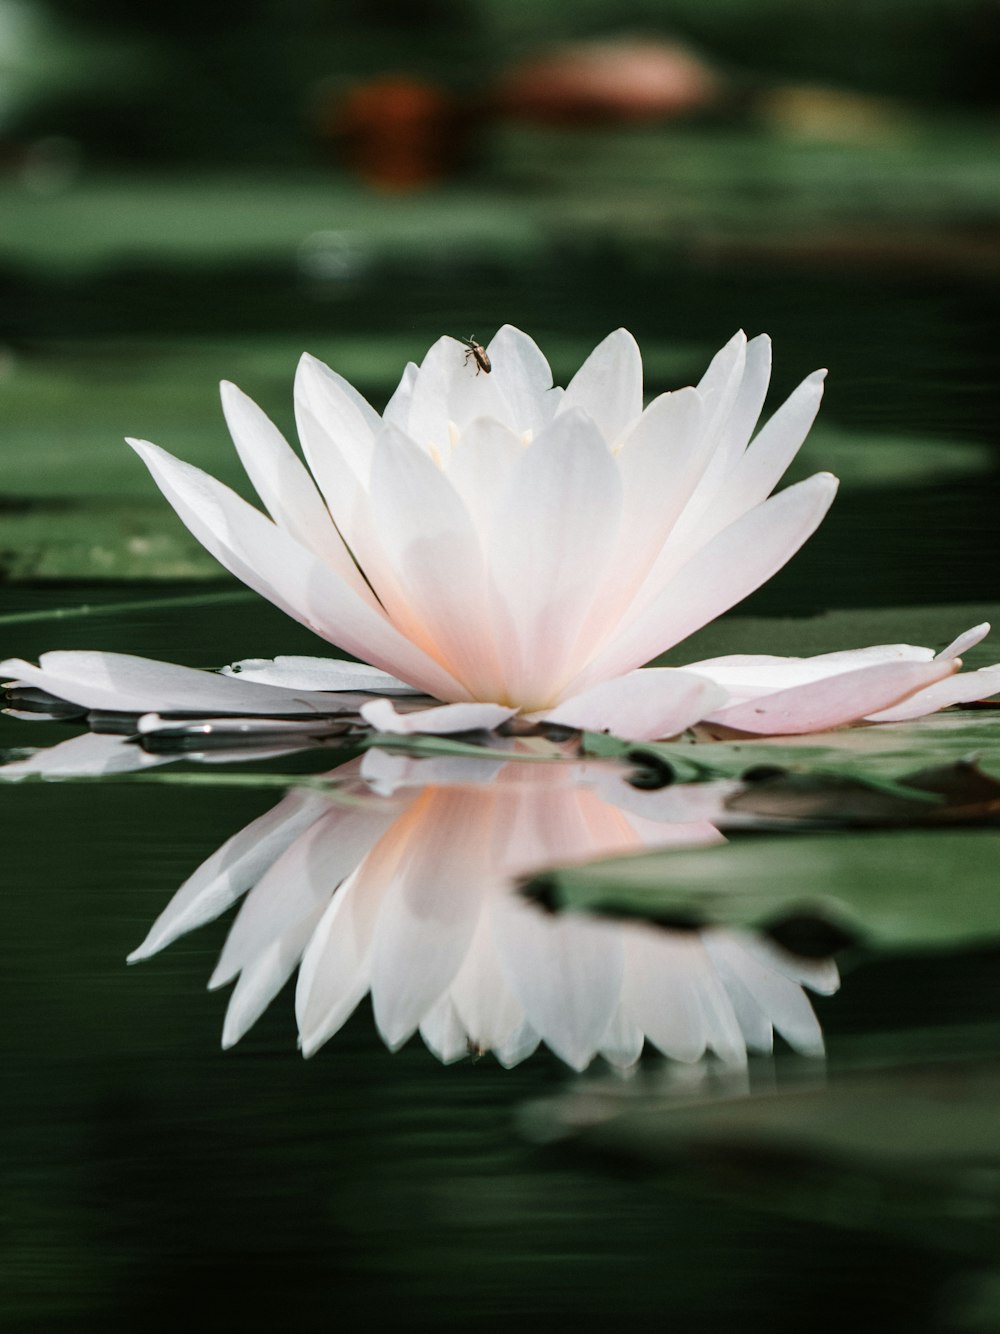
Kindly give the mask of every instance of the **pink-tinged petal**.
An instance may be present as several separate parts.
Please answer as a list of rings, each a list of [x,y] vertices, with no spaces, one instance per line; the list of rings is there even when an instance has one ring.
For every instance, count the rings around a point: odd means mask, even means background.
[[[279,431],[257,405],[231,383],[223,382],[220,388],[224,414],[239,456],[258,495],[276,523],[298,542],[336,569],[347,569],[350,557],[322,499],[306,469]]]
[[[399,383],[385,407],[382,418],[384,424],[390,424],[409,434],[409,417],[414,387],[420,370],[414,362],[408,362]]]
[[[882,723],[907,721],[925,716],[951,706],[984,700],[1000,693],[1000,664],[970,672],[951,676],[917,692],[903,702],[882,710],[866,714],[866,721]]]
[[[362,485],[367,482],[375,436],[383,424],[378,414],[349,382],[314,357],[304,353],[297,369],[294,390],[296,408],[305,407],[320,428],[318,432],[310,430],[302,442],[311,469],[321,488],[326,492],[325,475],[326,455],[332,451],[341,457]]]
[[[491,585],[492,621],[498,641],[503,647],[508,698],[526,708],[542,708],[559,697],[577,659],[576,642],[602,580],[615,577],[609,558],[617,541],[622,509],[621,479],[617,464],[593,422],[578,410],[561,413],[525,452],[498,507],[487,562]]]
[[[930,663],[934,657],[932,650],[912,645],[896,644],[873,646],[854,650],[838,651],[806,658],[778,657],[763,655],[731,655],[684,665],[684,670],[709,678],[727,690],[734,704],[852,671],[885,663],[915,662]]]
[[[828,730],[854,722],[904,699],[954,672],[956,668],[955,660],[935,660],[929,663],[884,663],[831,676],[722,709],[710,715],[709,722],[746,732],[773,735],[795,735]]]
[[[960,657],[979,644],[988,634],[991,628],[990,623],[984,622],[962,633],[936,656],[942,659]]]
[[[361,713],[366,722],[379,732],[404,735],[423,734],[449,734],[474,730],[495,728],[515,714],[517,710],[510,707],[487,703],[459,703],[399,713],[391,700],[376,700],[362,706]]]
[[[470,801],[468,794],[445,789],[422,796],[424,829],[413,826],[380,912],[372,952],[370,985],[375,1023],[388,1048],[395,1051],[415,1033],[425,1015],[453,981],[467,953],[480,912],[483,883],[489,867],[489,810],[478,795]],[[448,830],[448,855],[442,856],[440,845],[427,831]]]
[[[377,668],[349,660],[288,655],[270,659],[244,659],[221,669],[223,675],[237,677],[241,680],[296,690],[408,693],[416,693],[413,687]]]
[[[344,572],[331,570],[248,503],[215,479],[147,442],[129,441],[149,467],[155,481],[193,535],[234,575],[299,621],[351,653],[439,697],[462,698],[464,691],[448,673],[395,629],[384,616],[353,564]]]
[[[711,681],[688,672],[663,668],[649,668],[635,671],[592,687],[537,716],[546,721],[589,731],[606,731],[628,739],[649,740],[675,736],[720,707],[727,698],[726,692]]]
[[[562,391],[553,390],[551,369],[545,357],[530,337],[512,326],[504,325],[490,342],[487,349],[492,365],[492,378],[506,400],[510,420],[519,434],[528,431],[536,433],[551,420],[562,397]]]
[[[622,629],[570,688],[578,691],[591,683],[625,673],[660,654],[741,601],[780,569],[818,527],[836,494],[837,480],[829,474],[819,474],[779,493],[730,526],[692,557],[649,605],[641,611],[627,628]]]
[[[52,652],[41,655],[39,667],[16,659],[0,664],[0,673],[9,671],[21,680],[85,708],[132,713],[189,713],[250,714],[275,716],[333,714],[343,710],[354,712],[359,701],[319,692],[286,690],[192,668],[125,655],[98,651],[77,650]]]
[[[643,373],[641,355],[634,338],[627,330],[620,328],[605,338],[591,353],[571,380],[559,405],[558,414],[580,408],[597,426],[607,444],[613,444],[642,414]]]
[[[187,879],[154,923],[143,942],[128,956],[128,962],[133,963],[151,957],[182,935],[216,918],[249,889],[275,860],[312,824],[329,810],[329,801],[317,794],[292,792],[277,805],[230,838]]]
[[[380,438],[372,473],[371,500],[373,521],[383,538],[385,553],[394,572],[397,592],[382,598],[394,622],[415,643],[441,663],[478,698],[500,699],[502,688],[501,660],[486,613],[486,575],[479,535],[463,503],[445,473],[407,437],[388,427]]]

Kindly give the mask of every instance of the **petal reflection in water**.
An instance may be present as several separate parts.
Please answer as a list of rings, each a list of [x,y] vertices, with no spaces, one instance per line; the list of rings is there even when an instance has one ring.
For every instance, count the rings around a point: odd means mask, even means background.
[[[675,932],[636,922],[546,914],[516,893],[515,878],[548,865],[666,845],[695,846],[722,842],[721,833],[701,815],[705,793],[676,787],[640,803],[617,771],[603,765],[408,759],[377,752],[340,767],[332,794],[292,792],[277,807],[234,836],[194,873],[166,908],[130,961],[146,958],[186,931],[215,917],[246,893],[210,985],[236,981],[224,1025],[223,1046],[238,1042],[298,966],[296,1009],[302,1051],[310,1056],[336,1033],[369,992],[380,1036],[393,1051],[418,1032],[442,1062],[489,1050],[510,1067],[544,1043],[573,1069],[584,1069],[598,1054],[620,1068],[634,1065],[647,1041],[670,1057],[690,1062],[710,1051],[728,1063],[743,1064],[749,1050],[770,1051],[775,1031],[801,1052],[822,1052],[820,1029],[802,987],[832,993],[839,979],[832,963],[796,959],[765,940],[726,931]]]

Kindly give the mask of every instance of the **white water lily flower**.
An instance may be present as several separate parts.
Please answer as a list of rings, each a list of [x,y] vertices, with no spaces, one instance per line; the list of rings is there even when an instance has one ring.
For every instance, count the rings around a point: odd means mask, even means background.
[[[837,989],[837,969],[831,961],[797,960],[760,936],[723,930],[674,932],[641,923],[544,913],[514,892],[514,878],[550,864],[659,847],[716,845],[723,838],[702,816],[703,792],[679,788],[663,793],[650,817],[627,808],[634,793],[616,772],[603,766],[445,759],[415,761],[379,751],[335,770],[344,797],[297,790],[230,840],[195,871],[166,908],[130,961],[146,959],[186,932],[216,917],[246,894],[209,985],[235,983],[222,1032],[225,1047],[239,1041],[298,967],[296,1006],[302,1051],[310,1056],[339,1030],[368,993],[380,1035],[393,1051],[419,1031],[430,1051],[446,1062],[490,1049],[505,1066],[519,1063],[542,1042],[573,1068],[582,1069],[598,1055],[619,1066],[633,1065],[647,1041],[670,1057],[693,1062],[709,1051],[738,1066],[751,1050],[770,1050],[776,1031],[800,1052],[821,1053],[823,1037],[803,987],[826,993]]]
[[[660,395],[643,409],[641,357],[632,335],[621,329],[600,343],[565,389],[554,388],[548,363],[530,337],[506,325],[487,346],[492,372],[483,374],[462,343],[446,336],[433,345],[419,368],[411,363],[381,417],[342,377],[307,355],[300,362],[294,393],[298,432],[311,475],[266,416],[233,385],[222,385],[223,408],[238,452],[270,518],[207,475],[146,442],[130,441],[183,521],[228,570],[324,638],[442,703],[429,717],[400,716],[388,699],[367,706],[367,720],[382,729],[446,731],[496,725],[514,714],[640,737],[671,736],[724,704],[725,693],[705,676],[669,669],[636,670],[753,592],[785,564],[817,527],[835,495],[836,479],[823,473],[770,496],[812,425],[821,397],[824,371],[809,376],[751,441],[770,377],[770,342],[738,334],[716,355],[698,386]],[[329,691],[341,688],[348,664],[314,661],[278,683]]]

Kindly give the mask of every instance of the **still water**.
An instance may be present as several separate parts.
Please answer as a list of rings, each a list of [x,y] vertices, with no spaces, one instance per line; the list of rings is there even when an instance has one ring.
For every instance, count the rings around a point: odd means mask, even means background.
[[[768,941],[547,918],[512,892],[508,877],[542,863],[660,841],[718,839],[704,812],[673,809],[666,822],[634,813],[622,788],[509,768],[429,780],[408,761],[356,759],[337,800],[302,789],[283,797],[281,773],[332,769],[336,756],[243,765],[154,767],[150,778],[5,785],[2,795],[7,1276],[0,1311],[9,1331],[150,1331],[230,1324],[257,1330],[331,1319],[350,1329],[391,1322],[405,1330],[602,1329],[615,1319],[641,1329],[839,1330],[861,1318],[889,1329],[988,1329],[997,1242],[996,1154],[975,1138],[994,1123],[998,951],[883,957],[849,949],[836,960],[793,960]],[[483,309],[568,342],[624,323],[669,352],[670,376],[650,371],[650,393],[693,378],[702,357],[741,324],[775,334],[782,390],[823,361],[833,372],[824,425],[845,490],[827,525],[791,568],[686,656],[738,651],[815,652],[891,638],[930,644],[985,618],[996,595],[996,391],[989,348],[996,292],[977,280],[924,276],[661,265],[628,247],[546,252],[517,277],[484,265],[448,279],[463,295],[442,305],[440,271],[380,269],[338,305],[308,307],[283,268],[217,275],[148,270],[125,301],[111,298],[120,274],[96,274],[60,291],[58,313],[41,276],[17,276],[9,306],[12,338],[41,391],[23,411],[27,444],[51,407],[50,436],[157,428],[108,409],[140,364],[168,363],[190,334],[227,336],[236,379],[277,331],[323,356],[325,337],[404,328],[418,341],[482,326]],[[229,585],[99,583],[73,553],[48,584],[27,547],[5,552],[4,614],[4,655],[96,647],[200,665],[316,649],[305,632],[253,598],[210,600]],[[276,837],[230,894],[219,893],[161,955],[130,968],[125,963],[191,876],[258,820]],[[43,503],[23,448],[8,518],[43,519],[52,551],[68,524],[90,522],[112,485],[96,463],[78,477],[92,507]],[[735,1121],[710,1148],[679,1113],[702,1106],[792,1109],[772,1137]],[[0,747],[47,745],[73,727],[2,720]],[[341,910],[356,936],[328,933],[333,881],[365,864]],[[800,1137],[815,1108],[832,1108],[850,1143]],[[298,997],[313,1057],[298,1052],[294,971],[308,949],[314,981]],[[269,775],[273,784],[158,781],[184,773]],[[881,1107],[905,1144],[900,1170],[874,1131]],[[402,861],[418,875],[419,912],[388,885]],[[865,627],[810,618],[828,606],[864,611]],[[65,329],[81,327],[122,344],[63,345]],[[949,1173],[949,1135],[979,1160]],[[377,370],[361,385],[376,401],[388,391]],[[641,1032],[651,1040],[637,1071],[630,1072]],[[918,628],[926,604],[936,604],[932,633]],[[238,889],[249,891],[230,934]]]

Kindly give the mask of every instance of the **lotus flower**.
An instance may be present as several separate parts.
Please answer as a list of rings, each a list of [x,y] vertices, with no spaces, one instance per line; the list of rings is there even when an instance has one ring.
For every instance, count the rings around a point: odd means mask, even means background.
[[[750,443],[771,374],[769,339],[738,334],[716,355],[698,386],[660,395],[643,409],[641,356],[632,335],[619,329],[597,347],[564,390],[553,386],[548,363],[530,337],[507,325],[487,346],[491,373],[483,373],[465,345],[447,336],[433,345],[420,367],[409,365],[381,418],[343,378],[308,355],[300,363],[295,389],[296,424],[311,475],[265,415],[233,385],[222,386],[223,407],[235,445],[270,519],[205,474],[146,442],[130,441],[183,521],[228,570],[327,640],[404,683],[445,704],[420,722],[423,731],[493,726],[514,715],[645,736],[673,735],[724,702],[724,693],[704,677],[669,669],[635,670],[744,598],[783,566],[819,524],[834,496],[837,481],[825,473],[769,496],[809,430],[820,401],[824,371],[809,376]],[[313,689],[340,689],[345,665],[312,664]],[[365,714],[374,725],[393,727],[397,711],[384,699]]]
[[[770,377],[770,341],[738,334],[716,355],[698,386],[659,396],[643,409],[641,360],[632,336],[620,329],[595,349],[565,390],[554,388],[546,360],[527,335],[505,326],[480,358],[454,339],[439,339],[418,368],[410,364],[381,418],[344,379],[307,355],[300,363],[295,394],[299,433],[312,476],[265,415],[233,385],[222,385],[223,406],[235,443],[270,519],[220,483],[147,442],[131,441],[186,525],[229,570],[321,636],[364,661],[306,658],[243,661],[221,676],[107,652],[48,653],[37,667],[14,658],[0,665],[17,683],[93,709],[307,715],[358,711],[381,731],[446,733],[499,725],[514,715],[642,739],[672,736],[700,720],[751,733],[803,733],[865,720],[894,722],[1000,691],[1000,666],[957,677],[961,657],[990,627],[976,626],[939,653],[914,645],[885,645],[804,659],[744,655],[696,663],[683,670],[641,667],[747,596],[782,566],[816,528],[834,496],[836,480],[822,473],[771,496],[819,409],[824,372],[811,374],[751,440]],[[397,704],[379,695],[408,693],[432,697]]]
[[[146,959],[185,932],[218,915],[248,891],[209,985],[235,982],[222,1039],[228,1047],[244,1034],[298,966],[296,1006],[302,1050],[309,1056],[338,1031],[369,991],[378,1030],[393,1050],[418,1031],[442,1061],[492,1049],[503,1064],[516,1065],[542,1042],[577,1070],[599,1054],[620,1067],[635,1063],[646,1040],[671,1057],[694,1062],[710,1049],[729,1063],[745,1063],[748,1049],[770,1050],[775,1029],[802,1052],[822,1051],[821,1033],[802,986],[829,993],[838,985],[833,963],[795,959],[761,937],[719,930],[677,933],[642,924],[546,914],[513,892],[512,878],[553,863],[670,845],[697,846],[723,841],[701,814],[706,794],[699,788],[657,793],[656,820],[631,810],[636,793],[606,766],[460,760],[407,760],[378,751],[336,770],[342,796],[296,791],[227,842],[181,888],[130,960]]]

